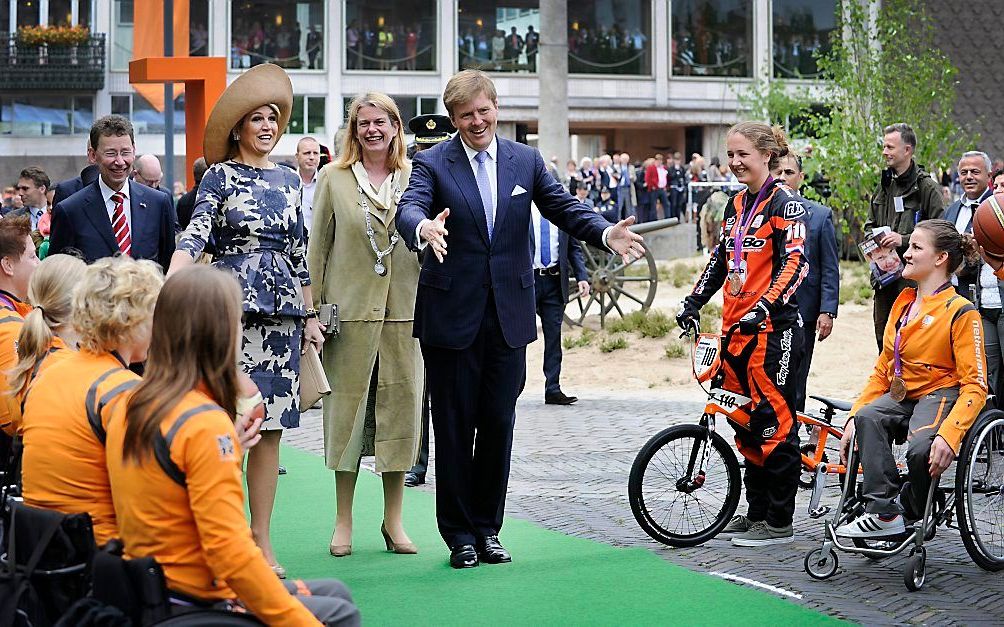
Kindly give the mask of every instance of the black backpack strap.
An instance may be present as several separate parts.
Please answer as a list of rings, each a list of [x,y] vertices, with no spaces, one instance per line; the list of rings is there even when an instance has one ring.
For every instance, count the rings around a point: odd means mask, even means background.
[[[106,434],[101,421],[101,413],[105,406],[118,395],[138,385],[138,380],[130,380],[118,385],[99,399],[97,397],[99,386],[109,377],[115,373],[126,369],[118,367],[105,372],[92,383],[87,392],[85,399],[85,405],[88,422],[95,436],[103,446],[106,440]]]
[[[219,409],[219,405],[208,403],[196,407],[185,412],[179,417],[165,435],[158,431],[154,439],[153,446],[155,459],[165,474],[181,487],[186,487],[186,478],[184,473],[173,461],[170,456],[170,449],[174,438],[179,430],[191,417],[209,410]]]

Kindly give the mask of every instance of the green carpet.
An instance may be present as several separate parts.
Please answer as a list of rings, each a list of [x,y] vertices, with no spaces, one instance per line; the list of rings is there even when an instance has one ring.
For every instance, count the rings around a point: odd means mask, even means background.
[[[334,479],[320,458],[284,446],[281,460],[290,473],[281,477],[272,528],[279,559],[292,578],[338,577],[350,587],[366,625],[494,625],[587,624],[608,625],[681,624],[733,625],[824,624],[832,619],[766,593],[741,587],[676,566],[641,548],[623,549],[550,531],[523,520],[508,519],[500,538],[514,556],[514,563],[457,571],[448,567],[448,554],[436,529],[433,494],[407,489],[405,505],[406,528],[421,552],[417,555],[395,555],[386,552],[379,529],[382,516],[382,491],[379,477],[362,471],[357,485],[352,556],[332,558],[327,549],[334,522]]]

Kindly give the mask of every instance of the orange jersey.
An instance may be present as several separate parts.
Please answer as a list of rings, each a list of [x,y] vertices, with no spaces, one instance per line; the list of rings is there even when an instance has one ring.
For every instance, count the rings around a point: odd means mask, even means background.
[[[738,263],[742,278],[742,285],[737,296],[725,289],[722,328],[726,330],[761,302],[769,313],[766,331],[782,330],[796,324],[799,312],[794,299],[795,290],[809,270],[803,251],[806,226],[803,221],[806,214],[801,198],[788,187],[778,184],[772,186],[766,197],[752,208],[755,198],[745,190],[738,193],[726,210],[722,226],[720,243],[687,300],[699,309],[721,288],[737,264],[734,246],[737,238],[741,238],[742,246]],[[741,224],[745,205],[746,209],[746,224]]]
[[[23,389],[15,393],[13,398],[15,402],[10,407],[10,431],[22,436],[22,407],[26,393],[34,379],[45,369],[62,360],[73,355],[75,351],[69,348],[61,338],[56,335],[46,355],[37,362],[28,382]]]
[[[17,363],[17,343],[23,324],[25,315],[32,310],[31,306],[19,300],[7,292],[1,292],[0,297],[0,373],[7,373],[14,368]],[[15,397],[6,392],[6,374],[3,377],[5,383],[3,393],[0,397],[0,430],[12,437],[16,431],[15,423],[20,413],[19,402]]]
[[[151,453],[141,464],[122,458],[126,421],[126,402],[115,404],[108,428],[107,464],[121,537],[128,557],[154,557],[163,568],[169,589],[202,599],[215,600],[239,598],[248,609],[268,625],[317,625],[317,620],[282,585],[255,544],[244,513],[244,498],[240,465],[242,453],[232,421],[209,396],[198,390],[187,393],[160,424],[173,467],[183,475],[183,486],[169,476]]]
[[[118,535],[106,465],[104,440],[110,406],[120,398],[120,392],[139,381],[139,376],[123,368],[123,364],[111,353],[97,354],[82,351],[68,355],[42,370],[31,384],[25,396],[22,429],[24,447],[23,458],[23,496],[26,504],[68,513],[88,512],[92,519],[96,541],[100,546]]]
[[[960,396],[938,431],[957,454],[964,436],[984,407],[987,395],[986,367],[981,316],[970,302],[957,294],[954,287],[922,299],[919,312],[902,328],[901,339],[902,378],[907,387],[907,399],[915,400],[938,389],[960,386]],[[882,351],[864,390],[851,410],[852,417],[864,406],[888,392],[894,375],[894,343],[899,322],[916,297],[916,288],[905,288],[893,305],[885,331]]]

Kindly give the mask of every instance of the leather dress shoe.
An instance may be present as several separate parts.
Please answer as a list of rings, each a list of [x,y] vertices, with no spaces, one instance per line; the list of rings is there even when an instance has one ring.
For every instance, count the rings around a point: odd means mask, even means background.
[[[481,561],[488,564],[495,564],[512,562],[511,555],[500,543],[497,536],[486,536],[478,550],[478,556]]]
[[[406,471],[404,478],[404,485],[407,487],[414,487],[425,484],[425,474],[421,474],[409,471]]]
[[[473,545],[469,544],[455,546],[451,551],[450,562],[452,568],[459,569],[478,567],[479,563],[478,553]]]
[[[576,402],[578,398],[574,396],[569,396],[560,391],[559,392],[545,395],[545,404],[554,405],[570,405]]]

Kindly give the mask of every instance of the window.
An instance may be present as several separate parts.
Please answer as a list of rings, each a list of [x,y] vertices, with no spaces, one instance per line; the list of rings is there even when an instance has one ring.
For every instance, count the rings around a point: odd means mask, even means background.
[[[326,98],[322,96],[298,96],[294,96],[293,107],[287,133],[293,134],[308,134],[323,133],[325,129],[325,110]]]
[[[155,3],[148,3],[132,0],[113,0],[111,70],[128,70],[128,64],[134,57],[134,31],[139,29],[141,34],[162,47],[162,6]],[[188,55],[193,56],[208,56],[209,0],[189,0]],[[157,12],[155,31],[142,29],[142,24],[153,23],[150,19]],[[158,50],[140,50],[138,54],[162,54],[162,48]],[[177,1],[176,7],[181,6]]]
[[[539,50],[540,11],[538,0],[458,0],[458,62],[461,69],[472,68],[496,72],[524,72],[535,73]]]
[[[74,7],[77,11],[77,19],[76,24],[87,26],[91,25],[91,18],[90,14],[91,0],[49,0],[48,7],[48,24],[55,26],[69,26],[74,25],[73,17]]]
[[[579,0],[574,11],[569,11],[568,18],[569,73],[647,75],[651,73],[650,35],[651,31],[651,2],[647,0],[627,0],[615,4],[607,0]]]
[[[244,69],[268,62],[274,63],[288,69],[324,69],[324,2],[320,0],[231,0],[231,69]]]
[[[432,71],[436,69],[437,31],[437,0],[346,0],[346,21],[348,25],[345,35],[346,54],[345,67],[350,70],[405,71]]]
[[[93,122],[93,96],[38,95],[29,95],[0,98],[0,134],[19,136],[39,136],[87,134]]]
[[[430,114],[436,113],[436,109],[438,101],[438,97],[420,97],[397,95],[390,95],[397,105],[404,125],[404,132],[409,134],[408,126],[408,122],[417,115]],[[347,121],[349,116],[348,111],[354,97],[343,97],[343,117]]]
[[[773,0],[773,58],[774,76],[786,78],[809,78],[818,77],[819,73],[816,63],[817,56],[828,51],[830,47],[830,39],[833,35],[837,26],[836,11],[836,0]]]
[[[158,110],[138,92],[128,94],[112,95],[112,108],[111,113],[125,116],[133,123],[135,134],[163,134],[165,130],[164,113]],[[174,100],[174,130],[176,134],[184,133],[185,129],[184,94]]]
[[[752,64],[752,3],[745,0],[675,0],[672,4],[672,44],[673,74],[684,76],[751,76]]]

